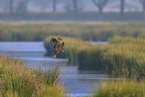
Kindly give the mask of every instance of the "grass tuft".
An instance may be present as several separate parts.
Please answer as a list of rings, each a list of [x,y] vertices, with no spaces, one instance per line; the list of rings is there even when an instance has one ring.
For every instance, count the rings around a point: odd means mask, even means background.
[[[93,97],[145,97],[145,82],[143,81],[139,82],[134,79],[135,80],[131,80],[123,79],[122,80],[116,81],[110,81],[101,83],[98,90],[95,92],[94,93]]]
[[[43,91],[48,91],[48,93],[44,95],[46,96],[50,95],[50,96],[51,97],[55,97],[51,95],[61,95],[61,97],[62,97],[63,94],[62,93],[64,92],[59,93],[58,91],[57,94],[56,94],[55,89],[64,91],[63,86],[59,84],[60,74],[59,67],[51,67],[54,69],[48,69],[50,70],[43,71],[43,67],[37,68],[38,69],[33,69],[28,66],[18,59],[14,59],[10,57],[0,57],[0,96],[5,97],[32,97],[39,95],[37,94],[42,95],[41,93],[45,92]],[[43,88],[46,87],[48,88]],[[50,93],[49,91],[50,89]]]

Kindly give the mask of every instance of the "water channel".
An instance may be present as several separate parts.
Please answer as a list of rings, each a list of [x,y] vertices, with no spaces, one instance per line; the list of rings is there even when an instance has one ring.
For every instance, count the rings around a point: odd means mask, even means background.
[[[93,92],[98,86],[99,82],[106,80],[109,80],[108,75],[106,74],[99,73],[95,71],[79,71],[77,66],[67,66],[67,63],[68,59],[55,59],[51,57],[48,57],[44,56],[46,52],[46,51],[43,45],[43,42],[0,42],[0,56],[9,56],[23,60],[23,62],[27,63],[30,67],[34,66],[35,67],[41,64],[43,64],[47,67],[54,65],[59,65],[62,69],[63,78],[63,82],[65,86],[68,90],[68,93],[71,93],[71,95],[80,96],[87,96],[88,94]],[[93,44],[106,44],[106,42],[93,42]]]

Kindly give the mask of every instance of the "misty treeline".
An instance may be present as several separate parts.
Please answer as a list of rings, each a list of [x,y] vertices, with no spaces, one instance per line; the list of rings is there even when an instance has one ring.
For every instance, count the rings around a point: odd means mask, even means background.
[[[28,7],[34,8],[34,11],[36,8],[36,10],[38,9],[42,11],[46,9],[50,9],[50,11],[55,12],[57,12],[57,6],[60,5],[58,6],[63,6],[64,10],[67,11],[72,11],[76,13],[82,10],[84,5],[83,0],[0,0],[0,8],[10,13],[19,12],[19,11],[22,12],[26,11],[24,12],[30,11],[27,9],[29,9]]]
[[[85,0],[0,0],[0,8],[3,9],[4,12],[8,12],[8,13],[12,14],[16,12],[22,13],[27,12],[29,12],[30,11],[28,7],[30,7],[37,10],[38,8],[42,10],[40,11],[45,11],[45,9],[50,9],[46,11],[49,12],[56,13],[58,9],[63,7],[64,11],[67,12],[73,12],[75,14],[82,12],[83,12],[83,10],[86,5],[87,4],[83,2],[85,2],[90,3],[89,2],[94,4],[96,7],[96,11],[98,11],[99,17],[100,21],[101,20],[103,16],[102,17],[103,13],[103,10],[107,5],[110,1],[112,2],[112,0],[88,0],[89,1]],[[125,5],[127,0],[117,0],[120,1],[120,18],[123,18],[124,16]],[[143,14],[145,19],[145,0],[136,0],[140,2],[140,6],[142,6]],[[133,3],[135,0],[132,0]]]

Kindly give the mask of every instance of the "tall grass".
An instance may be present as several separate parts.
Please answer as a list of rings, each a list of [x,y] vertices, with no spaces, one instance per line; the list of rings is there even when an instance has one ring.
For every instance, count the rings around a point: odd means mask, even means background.
[[[144,80],[140,82],[139,82],[135,80],[136,79],[132,80],[122,79],[124,80],[114,81],[110,81],[101,83],[98,90],[94,92],[94,93],[93,97],[145,97],[145,84]]]
[[[37,97],[65,97],[64,92],[65,94],[64,87],[60,86],[57,86],[53,85],[52,87],[48,86],[44,86],[37,94]]]
[[[85,48],[79,52],[78,53],[78,59],[79,65],[79,69],[86,70],[94,70],[101,71],[105,71],[106,67],[105,66],[104,58],[104,54],[106,51],[101,45],[97,47],[93,46],[95,45],[91,45]]]
[[[118,38],[116,37],[115,39],[111,40],[111,42],[107,45],[98,45],[91,47],[89,47],[83,50],[78,53],[78,57],[79,65],[80,69],[86,69],[101,70],[106,71],[117,76],[121,76],[124,75],[128,77],[136,77],[140,79],[141,78],[145,77],[145,46],[143,45],[145,41],[144,39],[125,38],[118,37]]]
[[[99,40],[106,41],[111,38],[115,36],[115,35],[122,36],[140,37],[144,38],[145,36],[144,32],[145,30],[145,23],[143,22],[121,22],[123,23],[117,22],[97,22],[99,23],[91,22],[82,22],[84,23],[78,22],[0,22],[0,40],[3,41],[41,41],[45,39],[46,37],[54,35],[52,36],[59,36],[57,35],[68,37],[79,38],[86,41],[86,40],[89,41],[90,40],[97,41]]]
[[[129,77],[136,77],[137,79],[141,79],[145,77],[145,46],[143,45],[145,42],[145,40],[143,39],[138,39],[127,37],[126,38],[116,37],[113,39],[109,41],[111,42],[107,45],[91,45],[84,42],[78,39],[69,38],[65,37],[62,37],[65,43],[64,50],[65,51],[64,56],[60,55],[57,56],[63,58],[67,58],[69,59],[69,63],[74,64],[78,63],[79,65],[79,69],[84,70],[91,70],[104,71],[115,76],[121,76],[123,75]],[[47,50],[53,49],[50,40],[51,37],[47,37],[44,43],[45,47]],[[47,51],[50,56],[52,52]]]
[[[59,77],[60,73],[58,67],[52,67],[54,68],[47,71],[43,71],[43,68],[40,67],[36,69],[33,69],[29,67],[18,59],[14,59],[9,57],[0,57],[0,96],[3,97],[32,97],[36,96],[41,97],[38,95],[42,95],[45,96],[45,97],[49,95],[51,97],[55,97],[55,95],[64,95],[64,89],[62,85],[59,85]],[[56,93],[55,89],[57,90],[61,90],[61,91]],[[49,93],[44,93],[47,92]]]

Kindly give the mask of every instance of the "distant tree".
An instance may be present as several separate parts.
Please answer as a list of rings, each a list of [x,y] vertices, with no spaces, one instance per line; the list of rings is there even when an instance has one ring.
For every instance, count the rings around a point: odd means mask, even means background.
[[[69,1],[65,1],[67,2],[64,2],[64,10],[67,12],[71,12],[72,11],[72,7],[70,2]]]
[[[33,4],[38,7],[42,9],[40,10],[44,10],[48,8],[50,8],[48,7],[53,5],[51,5],[52,1],[53,0],[40,0],[42,1],[38,0],[30,0],[31,4]],[[51,6],[51,8],[52,8],[52,7]]]
[[[57,0],[52,0],[53,11],[55,14],[56,10]]]
[[[124,10],[125,0],[120,0],[120,17],[123,18],[124,14]]]
[[[74,13],[77,13],[78,11],[78,0],[72,0],[73,4]]]
[[[103,15],[102,17],[103,9],[109,0],[92,0],[92,1],[98,9],[99,11],[99,19],[102,20],[102,19]]]
[[[27,7],[29,0],[23,0],[19,1],[17,8],[17,11],[20,12],[27,12]]]
[[[143,12],[144,18],[145,20],[145,0],[140,0],[140,3],[141,1],[143,8]]]
[[[9,2],[8,4],[9,0],[0,0],[0,9],[1,7],[2,11],[6,11],[10,9],[9,6]]]
[[[64,0],[64,9],[68,12],[74,12],[75,14],[79,12],[83,11],[84,5],[84,0]]]
[[[13,12],[13,0],[9,0],[9,9],[11,15]]]

